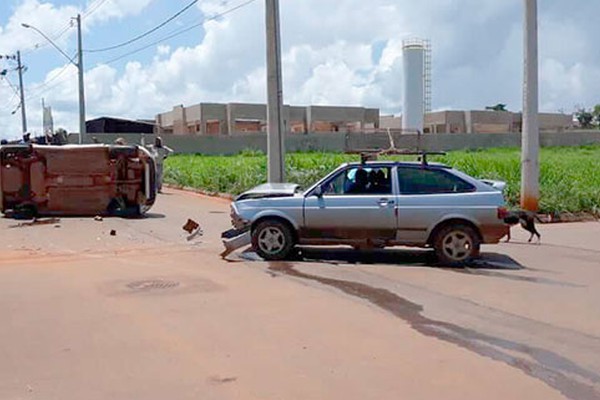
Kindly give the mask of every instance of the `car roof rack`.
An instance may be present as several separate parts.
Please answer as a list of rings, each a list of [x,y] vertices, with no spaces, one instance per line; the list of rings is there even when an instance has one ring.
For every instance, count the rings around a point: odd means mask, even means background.
[[[437,155],[444,156],[448,153],[440,151],[418,151],[412,150],[392,149],[382,150],[368,149],[366,150],[358,150],[347,152],[350,154],[360,154],[360,162],[364,164],[369,161],[377,161],[379,156],[394,155],[414,155],[419,157],[419,162],[424,166],[428,165],[427,157]]]

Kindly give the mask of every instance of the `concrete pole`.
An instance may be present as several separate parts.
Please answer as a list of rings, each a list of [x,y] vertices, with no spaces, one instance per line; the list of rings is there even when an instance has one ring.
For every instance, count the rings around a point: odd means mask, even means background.
[[[86,134],[85,100],[84,87],[84,76],[83,57],[82,44],[81,21],[81,17],[79,13],[76,18],[77,23],[78,45],[78,61],[77,65],[78,69],[79,89],[79,121],[80,129],[79,140],[79,144],[82,144],[83,138]]]
[[[17,51],[18,74],[19,76],[20,100],[21,105],[22,127],[23,135],[27,133],[27,128],[26,111],[24,91],[23,80],[23,67],[21,63],[20,51]]]
[[[531,211],[537,211],[539,204],[539,151],[538,92],[538,36],[537,13],[537,0],[524,0],[525,9],[524,28],[524,86],[522,131],[521,184],[521,208]]]
[[[268,141],[267,145],[268,159],[268,182],[273,183],[280,183],[285,181],[285,154],[283,112],[283,102],[281,54],[279,14],[279,0],[266,0],[266,32],[267,54],[267,87],[268,95],[267,118],[268,123],[267,130]]]

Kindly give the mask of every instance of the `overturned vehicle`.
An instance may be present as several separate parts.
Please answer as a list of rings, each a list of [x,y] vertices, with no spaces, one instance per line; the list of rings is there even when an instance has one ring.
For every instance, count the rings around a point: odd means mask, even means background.
[[[20,218],[30,218],[40,215],[63,215],[67,216],[106,215],[133,216],[142,215],[150,209],[156,199],[155,161],[146,149],[136,146],[97,145],[71,146],[6,145],[0,147],[0,202],[1,210],[5,215]]]

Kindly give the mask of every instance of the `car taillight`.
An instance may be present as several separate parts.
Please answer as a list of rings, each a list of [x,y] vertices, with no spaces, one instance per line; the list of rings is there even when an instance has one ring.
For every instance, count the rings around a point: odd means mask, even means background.
[[[497,215],[498,219],[504,220],[508,215],[508,210],[504,207],[498,207],[497,210]]]

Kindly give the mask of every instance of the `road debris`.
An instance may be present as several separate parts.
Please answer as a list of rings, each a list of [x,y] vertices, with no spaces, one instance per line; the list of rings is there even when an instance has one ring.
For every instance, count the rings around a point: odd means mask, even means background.
[[[9,226],[9,228],[15,228],[28,227],[42,225],[55,225],[60,223],[60,219],[58,218],[51,218],[41,219],[35,218],[30,222],[24,222],[14,225]]]
[[[189,219],[186,223],[182,228],[182,229],[190,234],[187,237],[187,241],[190,241],[199,236],[202,236],[204,232],[203,231],[199,224],[195,221],[191,219]]]
[[[103,221],[103,217],[99,215],[98,215],[94,217],[94,220],[99,222]]]
[[[183,225],[182,229],[190,234],[196,229],[200,226],[197,222],[191,219],[188,219],[188,220],[184,226]]]
[[[117,235],[117,231],[113,229],[113,230],[110,231],[110,236],[115,236]]]
[[[247,246],[251,243],[251,237],[250,228],[244,229],[231,229],[227,231],[222,233],[223,245],[225,246],[225,250],[219,255],[224,259],[230,254],[234,251],[242,247]]]
[[[200,228],[197,229],[197,230],[192,233],[192,234],[187,237],[187,241],[191,241],[192,240],[198,236],[203,236],[204,231]]]

